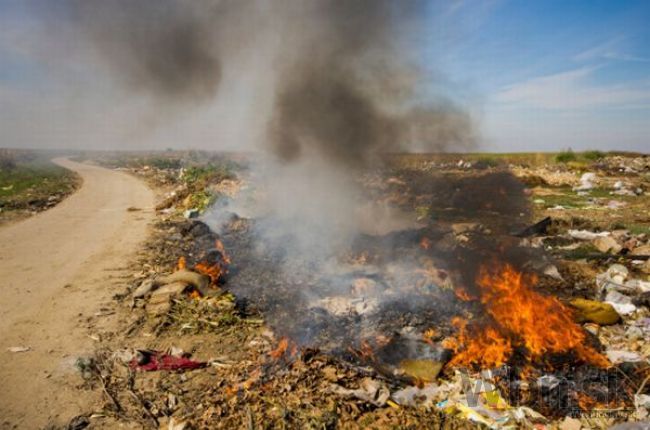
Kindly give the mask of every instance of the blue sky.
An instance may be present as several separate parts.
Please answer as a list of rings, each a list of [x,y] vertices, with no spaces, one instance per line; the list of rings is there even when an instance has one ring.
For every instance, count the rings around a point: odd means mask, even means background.
[[[443,92],[470,112],[475,118],[481,149],[492,151],[524,151],[572,149],[622,149],[649,152],[650,143],[650,1],[616,0],[455,0],[431,3],[430,22],[426,32],[411,40],[409,48],[427,71],[432,91]],[[97,81],[97,64],[83,63],[88,54],[70,38],[64,43],[48,36],[50,30],[28,13],[23,0],[0,0],[0,124],[3,134],[0,146],[83,146],[89,135],[105,134],[117,138],[116,126],[133,115],[141,102],[118,100],[110,85]],[[206,110],[201,119],[191,123],[193,129],[214,122],[211,117],[216,111]],[[187,144],[201,146],[211,133],[207,132]],[[86,130],[70,125],[71,121],[89,126]],[[170,134],[184,135],[182,128]]]
[[[517,151],[566,148],[583,149],[587,148],[647,150],[650,146],[650,1],[552,0],[525,0],[497,1],[459,1],[433,9],[424,62],[430,68],[442,71],[478,118],[484,147],[489,150]]]

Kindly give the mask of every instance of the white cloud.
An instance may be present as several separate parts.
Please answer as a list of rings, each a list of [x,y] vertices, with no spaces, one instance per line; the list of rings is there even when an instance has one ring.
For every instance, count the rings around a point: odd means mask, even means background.
[[[650,58],[641,57],[622,52],[620,48],[621,41],[625,39],[619,36],[609,40],[601,44],[576,54],[573,58],[574,61],[578,61],[580,62],[592,60],[613,60],[639,62],[650,62]]]
[[[494,99],[500,107],[537,108],[553,110],[584,110],[600,108],[650,108],[650,80],[610,84],[594,84],[589,79],[598,68],[594,67],[585,67],[564,72],[534,78],[505,87],[495,95]]]

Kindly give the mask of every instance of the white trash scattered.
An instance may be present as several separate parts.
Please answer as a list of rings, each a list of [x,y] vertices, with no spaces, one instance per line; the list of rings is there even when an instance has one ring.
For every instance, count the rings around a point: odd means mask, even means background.
[[[586,230],[569,230],[568,232],[569,236],[575,239],[591,241],[599,237],[605,237],[610,236],[611,232],[602,232],[596,233]]]
[[[614,364],[625,362],[638,362],[642,360],[642,357],[638,353],[630,351],[620,350],[607,350],[606,353],[608,359]]]

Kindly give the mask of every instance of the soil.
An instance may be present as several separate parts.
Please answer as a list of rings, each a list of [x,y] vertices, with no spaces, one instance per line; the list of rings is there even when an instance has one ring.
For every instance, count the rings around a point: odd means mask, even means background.
[[[117,287],[131,273],[126,270],[128,263],[148,233],[148,224],[153,218],[154,197],[150,189],[137,179],[127,174],[57,158],[54,162],[79,174],[84,182],[80,190],[53,209],[19,223],[0,228],[0,289],[3,297],[0,303],[0,379],[2,387],[0,394],[0,428],[41,428],[50,422],[68,422],[70,418],[87,409],[99,392],[80,395],[70,374],[76,373],[75,362],[77,357],[95,349],[93,332],[99,327],[109,327],[116,324],[115,317],[104,309]],[[10,352],[11,347],[25,347],[30,349],[24,352]]]

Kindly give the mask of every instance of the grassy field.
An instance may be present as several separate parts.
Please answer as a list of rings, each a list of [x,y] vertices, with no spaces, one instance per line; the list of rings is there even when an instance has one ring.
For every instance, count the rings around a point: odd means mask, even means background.
[[[32,213],[47,209],[55,205],[72,192],[79,186],[79,178],[74,173],[52,163],[46,155],[22,152],[12,153],[3,152],[0,156],[0,223],[21,218]]]
[[[571,168],[579,169],[584,168],[592,163],[608,156],[620,155],[628,157],[640,156],[644,154],[615,151],[604,152],[593,150],[578,152],[568,150],[560,152],[529,152],[507,153],[449,153],[427,154],[393,154],[391,158],[404,166],[425,162],[444,163],[453,163],[461,160],[475,164],[480,164],[486,167],[494,167],[512,164],[529,166],[534,167],[563,164]]]

